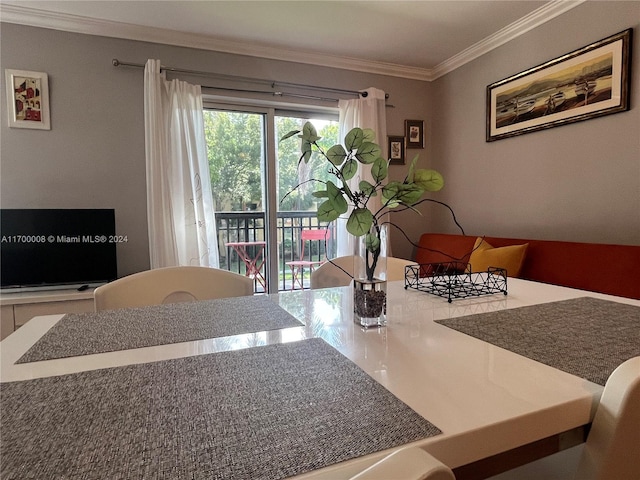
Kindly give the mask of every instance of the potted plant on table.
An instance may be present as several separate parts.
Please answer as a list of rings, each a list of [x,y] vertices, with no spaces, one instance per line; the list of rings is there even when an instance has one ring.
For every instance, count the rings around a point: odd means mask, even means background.
[[[403,181],[388,181],[388,161],[382,157],[382,150],[375,140],[375,132],[370,129],[354,128],[345,135],[344,144],[337,144],[324,151],[318,143],[320,139],[314,126],[308,121],[301,130],[293,130],[282,137],[281,141],[297,135],[301,140],[301,154],[299,162],[308,163],[314,156],[327,163],[330,174],[334,176],[336,181],[312,179],[302,183],[312,182],[320,184],[313,196],[323,200],[318,207],[317,216],[320,221],[331,222],[348,213],[346,228],[349,233],[361,241],[361,254],[356,256],[364,273],[360,279],[356,267],[355,279],[356,292],[354,310],[362,325],[369,326],[384,324],[384,312],[386,308],[386,281],[376,277],[382,254],[386,256],[385,240],[387,223],[381,218],[390,211],[410,209],[420,213],[414,206],[426,200],[423,194],[440,190],[444,184],[443,176],[435,170],[415,168],[418,156],[412,160],[407,174]],[[357,175],[359,168],[370,168],[372,182],[360,178],[357,188],[350,187],[349,182]],[[380,206],[371,207],[371,199],[380,195]],[[292,192],[301,187],[301,183],[294,188]]]

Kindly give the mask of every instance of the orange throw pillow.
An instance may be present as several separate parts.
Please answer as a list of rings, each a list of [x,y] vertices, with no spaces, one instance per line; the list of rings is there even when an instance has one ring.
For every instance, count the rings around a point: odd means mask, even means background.
[[[493,267],[505,269],[508,277],[518,277],[520,273],[524,260],[528,244],[516,245],[495,248],[479,236],[476,241],[470,257],[470,261],[472,272],[482,272],[487,271],[489,267]]]

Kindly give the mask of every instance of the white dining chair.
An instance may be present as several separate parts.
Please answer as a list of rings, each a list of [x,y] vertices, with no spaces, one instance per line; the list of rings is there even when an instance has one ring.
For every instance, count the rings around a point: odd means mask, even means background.
[[[492,477],[488,480],[640,480],[640,357],[635,357],[625,362],[615,369],[607,381],[590,430],[585,443]]]
[[[345,256],[332,259],[317,268],[311,273],[310,282],[311,289],[315,289],[350,285],[352,279],[353,265],[353,256]]]
[[[311,275],[311,289],[334,287],[349,285],[353,277],[354,265],[354,256],[342,256],[330,260],[313,271]],[[387,281],[405,280],[405,266],[415,264],[415,262],[395,257],[387,257]]]
[[[350,478],[351,480],[455,480],[454,474],[449,468],[427,452],[418,447],[408,447],[399,450],[385,457],[381,460],[361,472]]]
[[[126,276],[97,288],[94,292],[94,302],[96,311],[124,308],[213,299],[220,298],[253,295],[253,280],[249,277],[221,269],[195,266],[181,266],[153,269]]]
[[[405,267],[409,265],[416,265],[417,262],[395,257],[387,257],[387,280],[390,281],[405,280]]]

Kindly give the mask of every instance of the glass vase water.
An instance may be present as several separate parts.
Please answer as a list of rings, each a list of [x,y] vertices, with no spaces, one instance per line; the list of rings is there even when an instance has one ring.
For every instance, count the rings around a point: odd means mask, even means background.
[[[355,239],[354,258],[354,321],[363,327],[367,328],[385,326],[387,322],[386,316],[388,235],[388,225],[372,226],[371,234],[380,239],[379,250],[373,252],[367,248],[366,236],[362,236]]]

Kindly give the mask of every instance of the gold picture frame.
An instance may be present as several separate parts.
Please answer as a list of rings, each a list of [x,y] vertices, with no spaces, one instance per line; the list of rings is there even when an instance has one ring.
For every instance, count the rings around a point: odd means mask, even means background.
[[[630,52],[632,28],[621,32],[554,59],[543,64],[489,85],[486,94],[486,142],[493,141],[628,110],[630,105]]]

